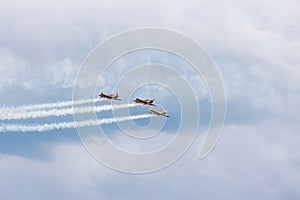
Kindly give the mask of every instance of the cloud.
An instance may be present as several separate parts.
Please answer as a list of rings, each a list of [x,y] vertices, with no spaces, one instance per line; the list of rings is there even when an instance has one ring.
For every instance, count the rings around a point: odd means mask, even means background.
[[[143,26],[160,26],[182,31],[203,44],[220,68],[227,84],[229,97],[233,95],[240,95],[251,89],[255,94],[250,96],[256,107],[265,107],[271,100],[278,101],[287,101],[283,94],[287,90],[295,92],[293,88],[298,89],[297,67],[299,60],[297,53],[300,47],[298,38],[290,35],[296,35],[298,29],[294,28],[292,34],[290,29],[298,24],[297,7],[292,2],[284,3],[276,2],[269,6],[269,1],[263,1],[256,11],[258,2],[248,3],[225,1],[216,3],[196,2],[175,2],[171,1],[161,2],[156,1],[149,3],[131,0],[125,4],[116,1],[112,3],[91,1],[87,4],[81,1],[60,3],[58,7],[52,0],[43,5],[36,1],[26,2],[16,2],[4,1],[1,10],[2,14],[0,18],[4,32],[1,37],[1,46],[9,51],[12,56],[16,58],[17,67],[14,72],[25,73],[18,60],[22,60],[28,73],[24,74],[22,79],[13,78],[15,82],[20,82],[26,90],[38,90],[37,84],[45,88],[55,86],[71,89],[76,71],[88,53],[96,44],[112,34],[122,30]],[[278,12],[276,16],[267,13],[274,9]],[[257,98],[255,91],[259,92],[260,98]],[[78,13],[86,13],[79,17]],[[2,91],[8,86],[2,86]],[[118,12],[118,16],[111,14]],[[8,27],[8,23],[15,25]],[[233,76],[240,76],[238,80]],[[231,93],[238,90],[238,94]],[[7,82],[12,79],[3,79]],[[200,13],[198,8],[203,8]],[[190,25],[186,27],[187,21]],[[50,13],[49,10],[56,10]],[[1,54],[5,57],[5,53]]]
[[[48,1],[41,3],[37,1],[18,1],[2,1],[0,11],[0,83],[1,103],[10,104],[49,102],[71,99],[72,93],[72,83],[79,67],[90,50],[107,37],[122,31],[143,26],[156,26],[178,30],[189,36],[204,46],[219,68],[224,80],[228,101],[228,120],[221,140],[211,155],[203,161],[196,160],[197,149],[192,149],[174,165],[158,173],[138,176],[116,173],[100,165],[86,155],[81,146],[58,145],[53,148],[52,159],[48,161],[31,160],[19,156],[1,155],[0,176],[0,199],[39,198],[60,199],[138,199],[144,198],[180,199],[187,198],[222,199],[298,199],[300,195],[297,188],[300,179],[299,170],[298,129],[299,101],[299,55],[300,50],[299,7],[295,1],[275,2],[270,0],[245,2],[229,1],[208,2],[204,1],[153,1],[149,2],[133,0],[127,1],[66,1],[62,2]],[[190,71],[185,74],[196,87],[199,83]],[[200,96],[206,96],[201,83]]]
[[[43,64],[45,65],[38,68],[33,66],[30,59],[26,59],[19,57],[7,48],[0,48],[0,72],[2,75],[0,82],[0,93],[5,94],[10,93],[10,90],[18,90],[23,91],[29,94],[32,92],[36,92],[40,94],[44,94],[49,91],[49,87],[55,88],[58,90],[68,89],[72,88],[74,79],[76,75],[77,67],[76,65],[72,64],[70,60],[66,58],[64,60],[54,64]],[[22,98],[26,98],[25,96]]]
[[[9,85],[18,84],[20,84],[21,87],[26,88],[30,88],[30,81],[25,82],[22,77],[20,72],[22,71],[23,74],[27,74],[27,69],[29,66],[26,60],[19,58],[12,54],[9,50],[4,48],[0,48],[0,72],[2,76],[0,83],[2,90]],[[24,82],[20,83],[20,81],[21,80]]]
[[[10,199],[30,198],[33,199],[43,198],[48,199],[63,199],[68,198],[77,199],[90,198],[95,199],[93,195],[97,194],[97,190],[91,191],[91,193],[88,192],[89,188],[93,186],[93,179],[97,180],[101,179],[109,174],[103,174],[107,170],[104,168],[99,172],[98,163],[90,157],[86,156],[87,152],[85,152],[81,146],[67,145],[57,145],[53,150],[53,156],[50,162],[46,161],[42,161],[32,160],[16,156],[6,155],[1,155],[1,162],[4,161],[0,168],[3,179],[0,181],[1,189],[1,198]]]
[[[2,92],[8,92],[8,84],[22,87],[26,91],[40,91],[37,93],[44,93],[45,89],[50,87],[56,90],[63,88],[71,90],[75,75],[78,68],[90,50],[97,44],[108,36],[121,31],[141,26],[159,26],[178,30],[192,37],[206,48],[220,69],[226,85],[229,101],[240,98],[247,98],[253,109],[260,111],[285,112],[286,104],[292,102],[288,107],[294,106],[299,97],[296,95],[299,83],[297,64],[299,60],[297,53],[300,47],[299,38],[295,36],[299,29],[290,27],[297,27],[299,17],[296,6],[291,2],[286,3],[276,2],[269,5],[269,1],[259,2],[260,8],[256,10],[258,2],[248,3],[225,1],[216,3],[196,2],[175,2],[171,1],[146,3],[132,0],[125,4],[118,1],[109,3],[101,1],[90,1],[88,4],[82,1],[57,3],[52,1],[42,4],[36,1],[26,2],[16,2],[4,1],[1,10],[2,15],[0,17],[3,33],[0,40],[3,51],[0,51],[2,63],[0,67],[7,75],[3,80],[1,87]],[[272,10],[276,10],[277,16],[269,14]],[[7,65],[7,58],[13,63]],[[189,76],[189,80],[194,80],[194,76]],[[118,16],[112,14],[118,12]],[[82,16],[77,13],[84,13]],[[188,21],[189,26],[185,26]]]
[[[300,138],[293,136],[298,129],[291,129],[287,131],[286,125],[279,124],[275,127],[273,122],[265,122],[255,126],[238,126],[234,125],[226,126],[221,140],[210,156],[203,160],[199,160],[196,156],[200,142],[199,137],[188,152],[172,166],[154,173],[139,175],[130,175],[117,172],[106,167],[92,159],[82,146],[77,144],[56,144],[52,150],[50,160],[33,160],[21,157],[1,154],[0,158],[2,163],[0,167],[1,181],[0,198],[18,199],[22,197],[30,197],[34,199],[42,197],[61,199],[69,198],[76,199],[118,199],[123,198],[142,199],[176,199],[189,198],[194,199],[200,197],[207,199],[234,198],[253,199],[253,191],[258,199],[296,199],[300,195],[298,189],[300,174],[298,173],[300,152],[298,146]],[[135,145],[129,142],[122,146]],[[14,188],[19,188],[16,193]]]

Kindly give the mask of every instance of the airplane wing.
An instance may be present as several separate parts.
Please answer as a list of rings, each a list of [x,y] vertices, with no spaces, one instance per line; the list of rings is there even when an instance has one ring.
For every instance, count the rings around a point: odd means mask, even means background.
[[[112,99],[112,97],[108,95],[104,94],[100,94],[99,96],[103,98]]]
[[[142,100],[138,98],[137,97],[134,101],[137,103],[144,103],[144,104],[146,103]]]

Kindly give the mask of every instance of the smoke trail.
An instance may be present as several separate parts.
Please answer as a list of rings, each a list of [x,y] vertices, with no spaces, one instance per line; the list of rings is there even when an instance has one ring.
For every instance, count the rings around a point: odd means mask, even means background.
[[[60,109],[42,110],[23,112],[13,112],[1,113],[0,116],[0,120],[22,119],[35,118],[48,117],[53,116],[57,117],[59,116],[63,116],[75,114],[89,113],[94,112],[99,112],[104,111],[121,109],[133,107],[141,105],[142,104],[122,104],[120,105],[106,105],[102,106],[88,107],[70,108]]]
[[[40,125],[36,125],[28,126],[24,125],[6,124],[2,124],[0,127],[0,132],[41,132],[55,130],[62,129],[77,128],[91,126],[97,126],[103,124],[109,124],[117,122],[121,122],[126,121],[140,119],[153,117],[153,115],[143,114],[145,115],[139,115],[122,117],[114,118],[109,118],[97,120],[89,120],[78,122],[68,122],[56,123]]]
[[[4,107],[0,108],[0,112],[2,113],[7,112],[18,112],[34,110],[45,109],[57,108],[66,107],[74,105],[79,105],[84,104],[100,102],[106,99],[82,99],[84,100],[71,101],[67,101],[52,103],[34,104],[30,105],[26,105],[15,107]]]

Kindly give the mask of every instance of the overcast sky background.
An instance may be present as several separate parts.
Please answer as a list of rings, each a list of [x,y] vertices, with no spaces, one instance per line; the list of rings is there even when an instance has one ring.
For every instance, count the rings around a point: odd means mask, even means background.
[[[171,166],[158,172],[142,175],[132,175],[120,173],[107,168],[98,163],[85,151],[78,138],[76,130],[53,131],[45,133],[0,133],[0,199],[185,199],[300,199],[300,170],[300,137],[299,133],[300,95],[299,65],[300,61],[300,4],[297,0],[279,1],[264,0],[244,1],[148,1],[126,0],[98,1],[90,0],[42,1],[0,0],[0,105],[16,105],[71,100],[73,85],[77,71],[90,51],[98,44],[109,36],[134,28],[154,26],[176,30],[191,37],[205,48],[218,67],[223,78],[227,96],[227,117],[222,136],[214,151],[204,160],[198,160],[197,155],[202,136],[200,135],[192,146],[181,159]],[[46,122],[54,119],[46,119],[38,122]],[[73,120],[70,116],[62,120]],[[117,138],[118,132],[114,132]]]

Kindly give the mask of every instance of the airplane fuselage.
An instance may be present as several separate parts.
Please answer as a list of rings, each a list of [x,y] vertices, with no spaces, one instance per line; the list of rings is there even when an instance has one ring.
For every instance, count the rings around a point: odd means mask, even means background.
[[[112,100],[116,100],[120,101],[122,100],[118,98],[118,93],[114,94],[107,94],[107,95],[101,92],[99,95],[101,98]]]
[[[168,116],[166,111],[162,111],[158,112],[160,111],[155,111],[150,109],[149,111],[148,109],[148,113],[155,115],[163,116],[167,117],[171,117],[169,115]]]
[[[151,100],[149,99],[142,100],[138,98],[137,98],[133,101],[136,103],[144,104],[145,105],[156,106],[154,103],[153,105],[154,99]]]

